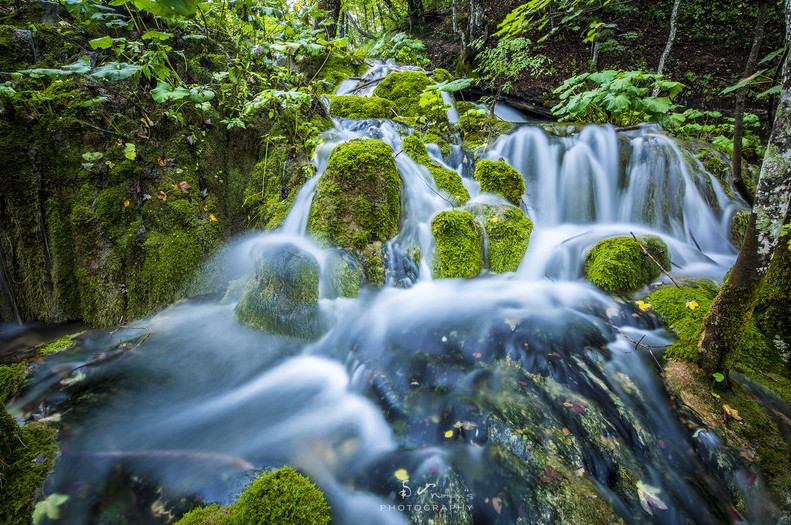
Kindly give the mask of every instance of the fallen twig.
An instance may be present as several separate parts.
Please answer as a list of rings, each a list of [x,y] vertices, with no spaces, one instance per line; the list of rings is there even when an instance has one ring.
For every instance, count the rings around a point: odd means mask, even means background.
[[[633,232],[629,232],[633,238],[639,245],[643,253],[651,259],[656,265],[673,283],[677,288],[681,289],[681,287],[678,283],[648,251],[646,249],[643,245],[637,238]]]

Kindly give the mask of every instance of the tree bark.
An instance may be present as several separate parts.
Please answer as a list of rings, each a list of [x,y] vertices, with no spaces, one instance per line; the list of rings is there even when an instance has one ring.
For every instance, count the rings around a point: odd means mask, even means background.
[[[407,0],[408,8],[408,13],[411,33],[417,35],[422,34],[424,23],[424,8],[422,0]]]
[[[744,128],[743,121],[747,86],[738,89],[736,94],[734,124],[734,138],[732,159],[731,182],[734,187],[742,197],[749,205],[753,205],[754,197],[743,180],[741,167],[742,161],[742,141]],[[742,78],[750,77],[755,69],[763,37],[769,4],[769,0],[763,0],[760,4],[756,23],[751,51]]]
[[[680,3],[680,0],[674,0],[674,2],[671,13],[670,24],[670,30],[667,42],[664,50],[661,56],[657,70],[657,75],[662,75],[663,73],[665,62],[669,54],[676,35],[677,27],[677,14]],[[659,92],[659,84],[656,84],[651,96],[656,97]]]
[[[468,33],[468,42],[471,43],[480,36],[483,35],[486,23],[485,16],[485,3],[481,0],[469,0]]]
[[[730,276],[713,302],[709,313],[704,320],[704,329],[699,343],[700,367],[708,374],[718,372],[727,373],[737,355],[747,326],[752,316],[763,278],[766,274],[775,251],[778,246],[782,225],[788,211],[791,198],[791,65],[787,58],[784,64],[784,82],[755,197],[755,201],[745,238]],[[791,0],[785,0],[787,24],[791,25]]]
[[[320,17],[316,19],[316,26],[323,21],[328,20],[334,22],[326,27],[327,34],[330,39],[335,38],[340,17],[342,4],[341,0],[319,0],[318,4],[318,8],[329,13],[324,17]]]

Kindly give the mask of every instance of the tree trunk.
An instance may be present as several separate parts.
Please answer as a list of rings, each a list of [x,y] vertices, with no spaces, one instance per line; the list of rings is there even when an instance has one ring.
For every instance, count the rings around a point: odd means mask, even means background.
[[[670,30],[667,42],[664,50],[661,56],[657,70],[657,75],[662,75],[663,73],[665,62],[669,54],[676,35],[677,27],[677,14],[680,3],[680,0],[675,0],[672,9],[670,21]],[[657,84],[652,92],[652,96],[656,97],[659,92],[659,84]]]
[[[342,4],[341,0],[319,0],[318,5],[319,10],[328,11],[328,15],[324,17],[320,17],[316,19],[316,26],[323,21],[328,20],[332,22],[332,24],[326,27],[327,34],[330,39],[335,38],[340,17]]]
[[[787,58],[784,64],[784,80],[781,96],[762,167],[752,212],[745,238],[730,276],[713,302],[709,313],[704,320],[704,328],[699,344],[701,368],[708,374],[716,372],[727,373],[738,353],[744,333],[752,315],[762,282],[777,247],[784,219],[788,211],[791,198],[791,64]],[[785,0],[787,22],[791,27],[791,0]]]
[[[471,43],[476,39],[484,34],[484,29],[486,25],[485,14],[485,3],[481,0],[469,0],[468,34],[468,42]]]
[[[734,187],[746,202],[752,206],[754,197],[743,180],[741,167],[742,161],[742,152],[743,122],[747,86],[737,90],[736,96],[734,122],[734,138],[732,159],[731,182]],[[767,0],[760,2],[751,51],[742,78],[746,78],[752,75],[756,66],[763,37],[769,4]]]
[[[424,23],[424,9],[422,0],[407,0],[408,8],[408,13],[411,33],[417,35],[422,34]]]

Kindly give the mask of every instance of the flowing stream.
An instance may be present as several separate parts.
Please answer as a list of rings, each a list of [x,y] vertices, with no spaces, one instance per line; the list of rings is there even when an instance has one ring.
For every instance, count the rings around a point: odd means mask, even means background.
[[[536,226],[519,271],[501,275],[486,273],[474,279],[431,279],[431,217],[452,206],[438,194],[428,171],[403,154],[395,156],[402,179],[402,221],[398,235],[387,244],[387,286],[363,290],[355,300],[321,293],[319,307],[331,319],[329,331],[314,343],[276,336],[240,324],[233,316],[234,300],[179,303],[135,324],[151,333],[138,347],[143,329],[88,334],[74,350],[41,363],[35,380],[10,407],[17,412],[60,418],[62,453],[45,491],[70,496],[56,523],[110,523],[114,506],[131,523],[167,523],[167,506],[197,498],[229,505],[259,469],[289,465],[309,475],[327,495],[337,525],[427,523],[441,514],[450,523],[553,523],[570,511],[556,494],[558,485],[592,503],[607,502],[628,523],[709,523],[730,521],[728,492],[718,481],[707,450],[717,442],[703,432],[694,438],[674,410],[662,387],[656,361],[624,336],[652,345],[670,344],[671,336],[630,302],[603,294],[581,277],[585,253],[606,237],[648,233],[662,236],[672,253],[675,274],[721,279],[737,255],[726,235],[729,217],[739,206],[690,155],[652,127],[617,134],[612,127],[589,126],[567,137],[550,136],[540,126],[524,125],[498,139],[483,156],[507,161],[524,175],[527,190],[521,205]],[[401,135],[412,130],[387,120],[339,120],[316,152],[317,175],[304,186],[280,232],[248,235],[234,241],[215,259],[227,282],[250,274],[260,252],[292,243],[309,252],[324,266],[327,252],[304,236],[313,189],[334,146],[355,137],[378,138],[401,152]],[[447,158],[429,144],[431,157],[463,175],[474,202],[506,202],[496,195],[482,194],[471,174],[475,159],[455,145]],[[381,78],[393,67],[380,63],[362,80]],[[418,245],[423,256],[418,266],[404,253]],[[646,492],[664,505],[640,504]],[[356,86],[347,81],[340,91],[351,92]]]

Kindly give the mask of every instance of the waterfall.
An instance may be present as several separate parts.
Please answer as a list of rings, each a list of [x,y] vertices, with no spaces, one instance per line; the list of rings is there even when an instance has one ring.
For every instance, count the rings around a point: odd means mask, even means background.
[[[623,334],[651,345],[668,345],[670,336],[629,302],[604,294],[581,278],[584,255],[601,239],[631,233],[660,235],[669,247],[679,275],[722,277],[735,258],[735,248],[725,240],[729,214],[738,206],[694,158],[653,127],[621,132],[609,126],[588,126],[569,136],[554,136],[539,126],[523,125],[498,139],[481,157],[505,161],[522,173],[526,188],[521,207],[536,225],[525,257],[517,272],[499,275],[487,272],[475,279],[431,279],[431,218],[453,205],[440,195],[429,172],[402,152],[402,136],[415,130],[391,121],[338,119],[315,153],[316,174],[302,187],[280,232],[247,235],[232,242],[218,258],[230,290],[222,301],[181,302],[135,324],[151,331],[144,343],[117,359],[92,365],[95,355],[140,339],[133,330],[95,333],[67,356],[52,356],[40,368],[34,384],[10,406],[20,413],[43,404],[59,414],[70,431],[62,437],[63,455],[47,484],[47,492],[70,494],[58,523],[91,523],[99,518],[114,487],[214,502],[230,504],[251,475],[244,470],[291,465],[310,475],[325,493],[333,510],[333,521],[342,525],[425,523],[434,518],[435,502],[449,494],[466,502],[460,506],[441,500],[449,524],[550,523],[562,517],[551,493],[559,479],[567,480],[591,508],[606,507],[629,523],[717,522],[731,506],[705,457],[706,452],[671,409],[653,358],[635,350]],[[353,299],[325,293],[329,252],[306,237],[311,200],[334,146],[354,138],[376,138],[392,146],[402,183],[402,218],[398,234],[387,243],[388,282],[384,287],[364,289]],[[245,283],[261,254],[289,243],[314,257],[323,271],[319,307],[328,319],[326,332],[315,340],[305,341],[263,332],[240,324],[234,317],[234,283]],[[430,146],[431,159],[461,174],[473,202],[505,203],[500,196],[483,193],[473,177],[474,156],[453,144],[449,156]],[[342,83],[338,92],[371,95],[376,80],[398,68],[392,63],[376,63],[362,79]],[[669,508],[646,514],[634,488],[639,481]],[[68,394],[73,390],[99,393],[87,410],[76,410],[83,401]],[[408,254],[416,246],[423,255],[418,262]],[[628,471],[632,483],[613,483]],[[64,370],[83,367],[63,381]]]

